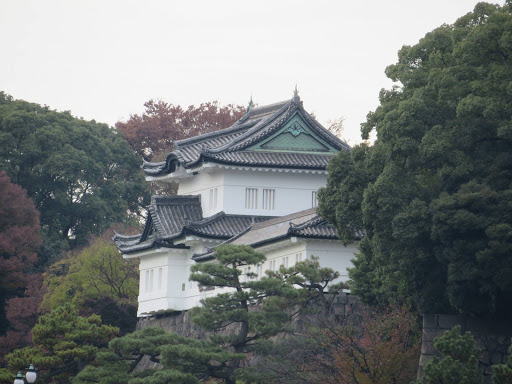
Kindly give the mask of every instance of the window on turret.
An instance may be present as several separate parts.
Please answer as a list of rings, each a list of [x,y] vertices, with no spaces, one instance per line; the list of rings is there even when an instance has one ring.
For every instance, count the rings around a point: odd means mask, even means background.
[[[148,270],[145,271],[144,292],[147,293],[149,292],[149,287],[150,275],[150,271]]]
[[[275,189],[263,189],[263,209],[268,210],[274,210],[275,208]]]
[[[214,210],[217,209],[217,202],[218,188],[211,188],[209,192],[209,208],[210,210]]]
[[[313,208],[318,206],[318,193],[317,191],[313,191],[312,194],[312,206]]]
[[[257,209],[258,207],[258,203],[257,205],[258,199],[258,189],[256,188],[246,188],[245,203],[245,208],[248,209]]]

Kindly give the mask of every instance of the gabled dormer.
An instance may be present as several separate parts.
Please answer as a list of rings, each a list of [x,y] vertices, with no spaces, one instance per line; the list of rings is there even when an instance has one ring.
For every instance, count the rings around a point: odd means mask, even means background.
[[[272,135],[256,144],[251,146],[246,149],[248,151],[279,152],[321,154],[336,154],[338,151],[331,143],[309,127],[309,124],[302,118],[300,113],[296,112],[284,125],[284,126]]]

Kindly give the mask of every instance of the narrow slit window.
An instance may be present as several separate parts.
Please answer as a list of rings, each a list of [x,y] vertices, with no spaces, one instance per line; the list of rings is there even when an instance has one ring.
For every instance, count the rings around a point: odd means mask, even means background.
[[[148,293],[149,291],[149,282],[150,274],[149,270],[146,270],[145,273],[144,290],[145,293]]]
[[[153,291],[153,284],[154,274],[154,270],[152,269],[150,270],[149,281],[149,290],[152,291]]]
[[[314,208],[318,206],[318,193],[317,191],[313,191],[312,194],[312,207]]]
[[[217,209],[217,202],[218,192],[218,188],[211,188],[209,192],[209,206],[210,210],[214,210]]]
[[[162,288],[162,282],[163,272],[162,268],[158,268],[158,290],[161,290]]]
[[[258,205],[257,203],[258,197],[258,189],[256,188],[246,188],[245,203],[245,208],[248,209],[257,209]]]
[[[263,209],[268,210],[274,210],[275,208],[275,189],[263,189]]]

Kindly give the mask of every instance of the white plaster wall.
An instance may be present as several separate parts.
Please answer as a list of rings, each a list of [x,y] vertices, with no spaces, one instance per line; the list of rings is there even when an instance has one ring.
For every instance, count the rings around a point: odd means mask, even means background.
[[[286,264],[285,258],[288,258],[287,262],[289,267],[293,266],[298,261],[304,261],[306,258],[306,244],[303,242],[291,242],[289,238],[275,245],[278,248],[266,247],[256,250],[266,255],[267,260],[262,264],[263,271],[272,270],[270,266],[272,261],[275,266],[274,270],[279,270],[280,266]]]
[[[176,310],[183,310],[188,309],[196,305],[199,301],[199,290],[196,282],[189,282],[190,266],[195,263],[191,260],[192,253],[191,250],[183,250],[169,249],[165,252],[152,255],[146,255],[140,258],[140,274],[139,301],[138,316],[171,309]],[[153,270],[153,282],[152,289],[146,291],[146,279]],[[161,288],[158,288],[158,271],[161,267],[163,274]]]
[[[300,173],[267,171],[248,171],[226,170],[224,176],[224,184],[223,203],[226,213],[238,214],[257,215],[280,216],[291,214],[312,207],[312,192],[326,185],[327,174]],[[258,188],[258,205],[257,209],[245,209],[245,192],[246,188]],[[275,210],[263,210],[263,189],[275,189]]]
[[[212,169],[207,173],[203,172],[188,178],[180,179],[178,194],[183,195],[201,195],[201,203],[204,217],[208,217],[222,210],[230,214],[260,215],[269,216],[281,216],[312,208],[312,193],[325,185],[327,174],[300,173],[258,170],[246,170]],[[245,209],[245,200],[246,188],[258,188],[258,198],[257,209]],[[275,189],[275,210],[263,209],[263,189]],[[211,188],[217,188],[217,208],[210,211],[210,192]]]
[[[344,282],[349,279],[347,269],[353,267],[352,260],[358,252],[357,244],[351,244],[344,246],[340,241],[330,240],[322,240],[308,239],[306,242],[306,249],[307,257],[310,258],[313,256],[319,257],[320,265],[322,267],[326,267],[334,269],[336,271],[340,272],[340,280]]]
[[[204,217],[208,217],[223,210],[223,206],[224,174],[222,169],[215,169],[208,172],[201,172],[191,177],[183,178],[179,180],[178,195],[201,195],[201,205]],[[214,209],[210,209],[210,189],[217,188],[217,207]]]
[[[204,291],[199,289],[197,283],[189,281],[190,268],[195,262],[191,260],[193,254],[201,251],[205,245],[199,242],[187,242],[191,249],[186,250],[166,249],[159,249],[141,257],[140,266],[140,287],[138,316],[142,316],[163,311],[173,310],[178,311],[187,310],[200,304],[200,300],[227,291],[226,289],[219,289]],[[275,262],[273,270],[278,270],[280,266],[285,264],[285,258],[288,258],[288,267],[294,266],[300,254],[300,260],[310,259],[312,255],[319,257],[320,265],[324,267],[329,267],[340,272],[340,281],[348,280],[347,268],[352,267],[351,260],[357,251],[356,244],[345,246],[339,241],[300,239],[296,241],[287,239],[276,244],[263,247],[257,250],[266,255],[267,259],[259,269],[253,266],[250,272],[259,273],[259,278],[265,275],[265,271],[271,269],[271,262]],[[146,271],[153,271],[153,289],[146,291]],[[158,268],[162,268],[162,282],[160,290],[158,286]],[[246,281],[245,275],[241,275],[241,280]]]

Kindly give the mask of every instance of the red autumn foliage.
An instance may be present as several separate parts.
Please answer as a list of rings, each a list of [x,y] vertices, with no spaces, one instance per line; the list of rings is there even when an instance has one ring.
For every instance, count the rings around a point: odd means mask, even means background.
[[[7,352],[32,344],[32,337],[31,330],[36,323],[39,314],[38,310],[46,292],[46,287],[43,283],[43,277],[41,273],[35,273],[28,276],[27,288],[23,297],[16,297],[8,300],[5,310],[7,319],[10,323],[10,327],[5,336],[0,338],[0,351]]]
[[[130,146],[138,155],[150,160],[159,154],[172,150],[174,141],[191,137],[229,127],[245,113],[245,107],[230,104],[226,106],[220,106],[217,101],[203,103],[196,107],[192,105],[185,109],[178,105],[151,100],[144,104],[145,112],[141,115],[131,115],[129,121],[116,123],[116,128],[123,133]]]
[[[32,200],[26,196],[26,191],[19,186],[12,183],[6,173],[1,170],[0,175],[0,336],[11,328],[6,313],[7,300],[22,296],[27,288],[32,292],[37,291],[38,278],[27,274],[37,259],[37,253],[42,241],[40,234],[39,214]],[[24,303],[20,306],[25,309],[27,314],[33,310],[34,303],[28,305]],[[10,318],[16,320],[15,310]],[[7,344],[13,344],[11,339]]]
[[[337,374],[333,383],[346,384],[406,384],[415,379],[419,354],[419,338],[416,325],[416,317],[408,308],[392,307],[380,313],[366,316],[359,326],[340,326],[333,328],[328,328],[323,331],[328,341],[328,348],[331,352],[329,358]]]

